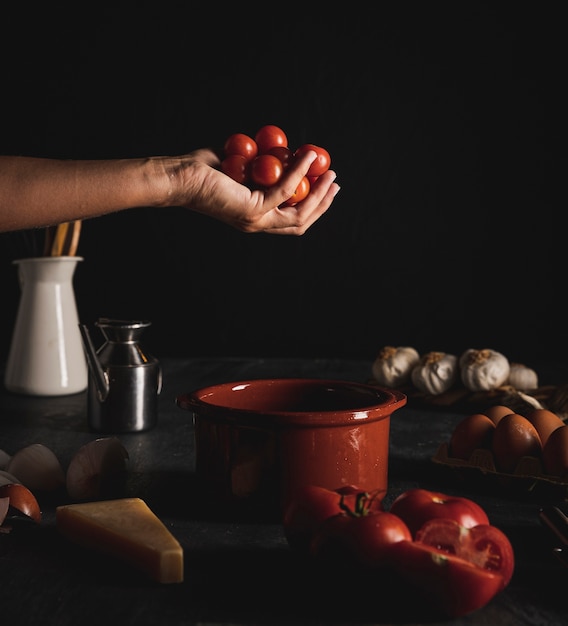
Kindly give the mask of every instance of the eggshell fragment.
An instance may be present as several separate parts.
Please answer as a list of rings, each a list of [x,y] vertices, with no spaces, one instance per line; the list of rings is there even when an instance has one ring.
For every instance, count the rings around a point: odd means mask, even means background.
[[[0,497],[0,526],[2,525],[5,519],[9,509],[9,497]]]
[[[16,476],[18,480],[34,493],[54,491],[65,484],[65,474],[58,458],[50,448],[40,443],[34,443],[18,450],[12,457],[5,470]]]
[[[469,415],[461,420],[454,429],[451,436],[449,446],[449,453],[451,457],[462,459],[468,461],[475,449],[490,449],[493,435],[496,427],[494,422],[487,415],[477,413]]]
[[[8,453],[1,449],[0,450],[0,470],[5,470],[11,458],[11,457]]]
[[[14,483],[0,486],[0,498],[7,498],[9,502],[9,507],[12,508],[20,514],[29,517],[37,523],[41,523],[42,514],[37,500],[31,491],[23,485]]]
[[[492,448],[496,470],[507,473],[514,473],[519,461],[524,457],[540,457],[542,453],[542,444],[537,430],[527,418],[519,414],[512,413],[502,417],[497,424],[493,435]]]
[[[124,478],[128,453],[118,438],[113,436],[97,438],[81,446],[72,458],[68,467],[66,477],[66,487],[69,497],[74,500],[95,500],[121,486]]]
[[[20,484],[21,482],[20,480],[15,477],[15,476],[4,470],[0,470],[0,486],[6,485],[7,484],[16,483]]]

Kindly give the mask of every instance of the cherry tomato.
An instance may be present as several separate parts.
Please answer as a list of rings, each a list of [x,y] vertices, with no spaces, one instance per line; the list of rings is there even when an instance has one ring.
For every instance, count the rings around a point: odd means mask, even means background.
[[[356,502],[357,494],[364,493],[355,486],[349,485],[333,490],[315,485],[306,485],[293,493],[284,509],[283,520],[283,527],[285,536],[292,549],[307,553],[315,532],[325,520],[342,512],[342,507],[354,507]],[[373,508],[380,508],[381,498],[377,496],[374,500]]]
[[[229,176],[234,180],[244,185],[249,179],[249,162],[246,157],[240,154],[231,154],[224,158],[221,164],[221,169],[225,174]]]
[[[499,574],[478,566],[464,559],[419,541],[400,541],[391,547],[392,565],[405,582],[411,585],[412,589],[408,589],[409,598],[413,595],[421,596],[431,607],[448,617],[455,618],[468,614],[486,605],[503,587],[503,577]]]
[[[346,567],[382,568],[391,563],[391,547],[399,541],[412,541],[411,532],[401,518],[388,512],[380,510],[364,510],[360,513],[356,510],[344,512],[326,519],[316,530],[310,548],[310,554],[324,564]]]
[[[311,150],[315,151],[317,153],[317,157],[308,169],[307,176],[313,176],[317,177],[320,176],[330,168],[331,162],[331,158],[329,153],[326,149],[311,143],[307,143],[302,145],[295,151],[294,155],[297,157]]]
[[[293,206],[307,197],[310,191],[310,184],[308,179],[305,175],[298,185],[293,195],[287,200],[281,204],[282,207]]]
[[[285,146],[274,146],[268,150],[267,154],[271,154],[275,156],[281,160],[283,164],[285,169],[293,162],[294,156],[293,151],[289,147]]]
[[[513,574],[515,561],[513,548],[507,536],[497,527],[485,524],[478,525],[471,528],[465,528],[453,520],[440,518],[431,520],[425,523],[416,535],[416,541],[432,546],[464,559],[481,568],[500,574],[503,579],[503,588],[509,583]]]
[[[482,507],[468,498],[450,495],[418,488],[414,488],[404,492],[395,499],[390,508],[390,512],[402,518],[410,529],[414,538],[419,529],[429,520],[435,518],[448,518],[454,520],[466,528],[470,528],[479,524],[489,524],[488,516]]]
[[[284,131],[276,125],[268,124],[259,128],[254,137],[243,133],[234,133],[227,138],[224,145],[224,154],[221,166],[221,170],[239,183],[247,185],[252,189],[268,189],[280,181],[283,171],[294,163],[296,155],[300,156],[309,150],[315,150],[317,157],[306,174],[307,180],[302,180],[292,197],[279,206],[284,207],[294,206],[308,195],[319,176],[329,169],[331,162],[329,152],[322,147],[309,143],[304,144],[295,151],[288,146],[288,139]],[[249,162],[248,170],[237,156],[241,156]]]
[[[254,138],[258,147],[258,154],[265,154],[272,148],[278,146],[288,147],[288,140],[284,131],[276,125],[265,125],[258,130]]]
[[[224,145],[224,152],[225,156],[237,154],[241,155],[250,161],[258,154],[258,147],[254,139],[243,133],[234,133],[227,138]]]
[[[275,156],[270,154],[260,154],[250,163],[250,178],[255,184],[261,187],[270,187],[276,184],[282,176],[284,170],[284,166],[281,160]]]

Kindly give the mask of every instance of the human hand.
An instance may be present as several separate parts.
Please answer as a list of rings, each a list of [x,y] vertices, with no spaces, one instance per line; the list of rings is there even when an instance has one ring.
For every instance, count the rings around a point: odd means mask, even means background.
[[[290,197],[316,157],[316,153],[311,151],[299,158],[286,172],[277,184],[266,190],[252,190],[235,181],[219,170],[220,160],[214,152],[208,149],[201,149],[181,157],[179,163],[167,166],[174,189],[167,204],[186,207],[223,222],[243,232],[252,233],[260,232],[290,235],[302,235],[327,211],[340,188],[335,182],[336,172],[329,170],[321,175],[313,185],[307,198],[294,206],[278,208],[282,203]]]

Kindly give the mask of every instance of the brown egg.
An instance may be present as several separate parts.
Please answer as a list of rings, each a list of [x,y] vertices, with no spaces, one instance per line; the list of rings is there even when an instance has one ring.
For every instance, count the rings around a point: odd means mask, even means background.
[[[521,458],[525,456],[540,457],[542,450],[540,437],[536,429],[528,419],[519,414],[512,413],[502,417],[497,424],[493,435],[492,448],[496,469],[501,472],[514,473]]]
[[[544,447],[552,431],[559,427],[564,425],[563,420],[557,415],[551,411],[546,409],[535,409],[526,414],[526,418],[534,425],[541,439],[542,446]]]
[[[546,474],[561,478],[568,478],[568,425],[564,425],[556,429],[550,434],[546,443],[543,449],[542,455],[543,467]]]
[[[449,448],[449,455],[454,458],[469,460],[473,451],[480,448],[491,449],[491,444],[493,433],[496,427],[494,423],[490,418],[483,414],[471,414],[461,420],[455,427],[450,439]]]
[[[495,405],[484,411],[484,414],[490,418],[496,425],[504,415],[510,414],[515,412],[514,410],[504,405]]]

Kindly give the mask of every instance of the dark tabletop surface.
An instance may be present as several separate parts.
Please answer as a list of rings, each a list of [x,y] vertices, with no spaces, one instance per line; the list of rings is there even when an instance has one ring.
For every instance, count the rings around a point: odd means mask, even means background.
[[[228,515],[202,506],[195,483],[192,415],[176,406],[177,395],[211,384],[250,378],[286,376],[333,378],[363,382],[370,378],[371,363],[365,361],[243,358],[163,359],[163,388],[159,398],[158,426],[147,432],[118,435],[129,454],[126,495],[142,497],[184,547],[185,579],[181,584],[160,585],[125,567],[70,545],[55,528],[55,506],[62,502],[42,501],[43,520],[38,527],[17,528],[0,536],[0,624],[84,626],[106,623],[178,625],[195,624],[547,624],[567,624],[568,611],[568,570],[553,556],[553,540],[538,518],[539,508],[552,504],[565,507],[565,493],[549,489],[506,488],[502,485],[462,476],[446,466],[431,462],[441,442],[447,441],[454,425],[465,415],[462,409],[426,408],[410,402],[391,417],[388,504],[406,488],[421,487],[472,497],[486,509],[491,522],[506,532],[515,550],[516,568],[510,585],[482,609],[457,620],[440,620],[404,589],[397,589],[386,579],[360,581],[349,571],[330,572],[324,581],[300,564],[287,545],[279,521]],[[11,455],[26,444],[44,443],[56,453],[64,468],[81,445],[99,436],[88,429],[86,414],[86,393],[49,399],[13,395],[4,391],[0,396],[0,448]]]

